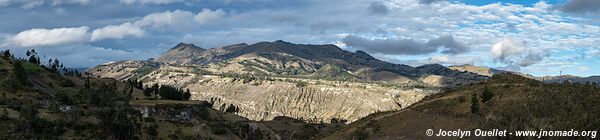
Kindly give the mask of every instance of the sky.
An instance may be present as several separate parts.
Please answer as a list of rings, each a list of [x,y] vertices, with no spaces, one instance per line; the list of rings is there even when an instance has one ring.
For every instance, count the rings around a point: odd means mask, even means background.
[[[362,50],[384,61],[415,66],[432,63],[447,65],[469,64],[522,72],[538,76],[557,75],[561,73],[582,76],[600,75],[600,8],[600,0],[327,0],[0,0],[0,50],[9,49],[22,57],[27,49],[35,49],[44,59],[57,58],[70,67],[90,67],[115,60],[143,60],[156,57],[180,42],[192,43],[204,48],[218,47],[245,42],[249,44],[264,41],[284,40],[288,42],[307,44],[334,44],[343,49],[350,51]]]

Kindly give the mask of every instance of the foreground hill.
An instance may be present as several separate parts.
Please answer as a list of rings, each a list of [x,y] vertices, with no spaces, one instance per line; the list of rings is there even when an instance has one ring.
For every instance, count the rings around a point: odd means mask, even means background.
[[[180,43],[157,58],[152,60],[122,61],[108,63],[89,69],[88,73],[103,78],[112,78],[120,80],[138,80],[148,87],[154,84],[169,85],[191,90],[193,100],[201,100],[214,101],[216,110],[232,105],[240,108],[237,114],[254,120],[270,120],[278,116],[286,116],[311,122],[327,122],[332,119],[343,119],[351,122],[372,113],[381,111],[398,110],[418,101],[428,95],[439,92],[442,88],[459,86],[480,81],[489,77],[473,73],[453,70],[438,64],[433,64],[414,67],[381,61],[362,51],[351,52],[341,49],[334,45],[315,45],[297,44],[281,41],[261,42],[249,45],[242,43],[218,48],[204,49],[191,44]]]
[[[0,60],[0,127],[0,139],[308,139],[313,138],[318,134],[334,130],[343,125],[343,123],[335,121],[331,124],[311,124],[285,117],[278,117],[270,121],[252,121],[246,118],[233,114],[235,107],[230,107],[222,111],[212,109],[213,103],[206,101],[189,101],[167,100],[163,98],[158,98],[147,100],[144,92],[131,84],[122,82],[112,79],[91,78],[83,76],[60,74],[41,65],[14,58],[10,55],[1,55]]]
[[[567,83],[561,84],[547,84],[517,75],[505,73],[496,75],[484,82],[466,86],[435,95],[429,96],[405,109],[398,111],[393,111],[374,114],[357,121],[338,131],[324,138],[327,139],[348,139],[352,138],[365,139],[430,139],[434,138],[447,139],[451,137],[430,137],[425,134],[427,129],[434,129],[436,134],[439,129],[448,130],[468,130],[483,129],[487,130],[498,129],[511,131],[522,130],[555,130],[568,131],[572,129],[582,131],[599,130],[600,120],[596,119],[600,116],[600,88],[596,83],[590,84]],[[500,137],[466,137],[471,139],[488,138],[502,138]],[[508,138],[517,138],[512,135]],[[589,137],[576,137],[580,138],[591,138]]]

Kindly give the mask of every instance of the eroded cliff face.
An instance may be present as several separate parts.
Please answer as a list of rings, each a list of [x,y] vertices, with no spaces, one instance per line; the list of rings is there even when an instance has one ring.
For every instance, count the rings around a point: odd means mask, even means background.
[[[351,122],[375,112],[397,110],[407,107],[428,95],[436,93],[439,89],[431,87],[424,87],[416,83],[391,84],[383,82],[364,82],[332,81],[319,79],[274,77],[239,77],[215,74],[204,74],[192,72],[195,68],[191,67],[163,66],[138,78],[148,85],[156,84],[171,85],[191,90],[193,100],[200,100],[212,102],[214,109],[223,110],[232,105],[238,108],[237,114],[252,120],[271,120],[278,116],[285,116],[311,122],[328,122],[334,118],[347,120]],[[113,74],[103,73],[110,68],[102,67],[97,69],[106,69],[99,73],[99,77],[112,78]],[[126,75],[117,75],[121,77],[133,77]],[[122,64],[112,64],[118,66]]]
[[[195,84],[188,86],[193,91],[193,99],[214,101],[216,107],[223,108],[231,104],[237,106],[240,110],[238,114],[253,120],[270,120],[277,116],[286,116],[312,122],[327,122],[334,118],[344,119],[352,122],[369,114],[379,111],[384,111],[397,110],[410,105],[420,100],[427,95],[435,93],[435,90],[420,89],[416,88],[396,89],[373,84],[371,85],[364,85],[355,83],[345,82],[326,84],[313,84],[312,81],[303,87],[298,87],[292,83],[281,81],[257,81],[245,84],[239,81],[233,81],[230,79],[221,79],[213,78],[203,84]]]
[[[431,94],[436,93],[439,89],[432,88],[428,88],[406,85],[402,86],[392,85],[386,85],[379,83],[367,83],[332,81],[314,79],[259,77],[258,78],[246,79],[214,75],[185,74],[184,70],[179,69],[178,72],[172,71],[167,73],[155,72],[143,77],[148,85],[154,83],[175,85],[181,87],[192,90],[192,100],[201,100],[213,102],[213,108],[220,110],[224,110],[231,105],[236,106],[239,110],[237,114],[252,120],[270,120],[278,116],[286,116],[311,122],[329,122],[332,118],[344,119],[351,122],[375,112],[382,111],[398,110],[408,106],[420,100],[424,97]]]

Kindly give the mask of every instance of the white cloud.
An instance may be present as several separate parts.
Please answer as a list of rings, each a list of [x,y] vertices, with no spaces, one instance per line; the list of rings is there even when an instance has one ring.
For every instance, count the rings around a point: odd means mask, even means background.
[[[94,30],[91,35],[91,41],[97,41],[99,40],[112,38],[117,39],[121,39],[127,36],[131,36],[140,37],[144,35],[144,31],[139,27],[135,26],[131,23],[127,22],[120,25],[111,25],[98,29]]]
[[[214,11],[210,11],[212,10],[208,9],[204,8],[206,9],[202,9],[202,11],[197,14],[194,18],[195,21],[200,24],[204,24],[217,20],[225,15],[225,13],[223,10],[219,9],[218,9]]]
[[[127,36],[132,36],[139,37],[143,36],[145,32],[144,30],[148,28],[161,31],[166,30],[184,30],[199,24],[205,24],[212,22],[224,16],[225,12],[220,9],[212,11],[209,9],[203,9],[202,11],[195,15],[192,12],[179,10],[153,13],[145,16],[137,21],[129,22],[124,23],[120,25],[109,25],[105,27],[98,29],[94,30],[91,37],[91,41],[94,41],[111,38],[117,39],[121,39]],[[194,21],[197,23],[199,23],[195,25]]]
[[[132,4],[136,3],[143,4],[169,4],[175,2],[177,2],[177,0],[120,0],[121,3],[128,4]]]
[[[86,42],[89,38],[89,34],[88,31],[89,27],[85,26],[80,27],[65,28],[43,29],[32,29],[23,31],[8,39],[8,41],[12,44],[24,47],[46,46],[63,45],[74,43]]]
[[[196,21],[199,24],[205,24],[213,21],[225,15],[225,11],[217,10],[204,9],[195,16],[192,12],[179,10],[154,13],[145,16],[139,20],[131,22],[126,22],[119,25],[110,25],[94,30],[90,33],[88,31],[89,27],[85,26],[74,28],[35,29],[25,30],[7,40],[13,44],[24,47],[62,45],[76,43],[83,43],[87,41],[93,42],[105,39],[122,39],[129,36],[140,37],[145,34],[145,29],[149,28],[157,30],[178,30],[193,26]]]
[[[183,28],[191,25],[194,14],[188,11],[176,10],[174,11],[167,11],[158,13],[154,13],[150,14],[135,22],[134,23],[135,26],[142,27],[151,27],[156,29],[173,28]]]
[[[512,39],[505,38],[498,42],[492,46],[491,53],[496,61],[505,64],[509,67],[514,67],[518,66],[525,67],[532,65],[543,60],[546,55],[539,51],[534,51],[533,48],[528,48],[526,41],[519,41]]]
[[[522,41],[516,41],[509,39],[502,39],[502,40],[496,43],[492,46],[491,52],[493,56],[497,59],[500,59],[501,61],[505,61],[506,58],[510,56],[517,55],[522,53],[525,51],[525,47],[524,49],[526,43]]]

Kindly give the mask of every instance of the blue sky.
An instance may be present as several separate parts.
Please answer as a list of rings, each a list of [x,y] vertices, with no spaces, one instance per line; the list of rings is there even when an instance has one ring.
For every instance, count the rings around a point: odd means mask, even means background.
[[[470,64],[523,72],[538,76],[557,75],[561,71],[566,74],[585,76],[600,75],[600,21],[600,1],[589,0],[416,0],[242,0],[22,0],[0,0],[0,49],[10,49],[17,53],[34,48],[49,58],[58,58],[70,67],[88,67],[111,61],[127,59],[145,59],[155,57],[180,42],[193,43],[204,48],[217,47],[244,42],[249,44],[264,41],[284,40],[295,43],[316,44],[333,44],[350,51],[363,50],[382,60],[416,66],[431,63],[450,65]]]

